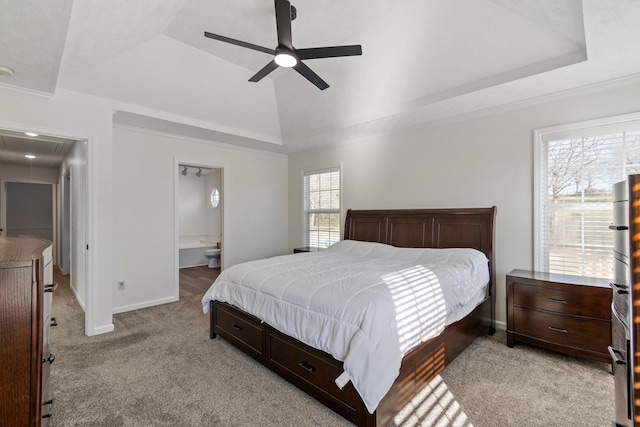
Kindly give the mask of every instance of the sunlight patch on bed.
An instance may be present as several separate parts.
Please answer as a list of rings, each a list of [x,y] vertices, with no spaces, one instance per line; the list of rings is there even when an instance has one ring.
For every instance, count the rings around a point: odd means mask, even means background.
[[[430,338],[437,335],[444,329],[446,321],[446,308],[445,301],[437,275],[427,268],[421,265],[412,267],[391,273],[382,277],[390,292],[395,305],[399,341],[401,349],[405,351],[419,343],[425,337]]]

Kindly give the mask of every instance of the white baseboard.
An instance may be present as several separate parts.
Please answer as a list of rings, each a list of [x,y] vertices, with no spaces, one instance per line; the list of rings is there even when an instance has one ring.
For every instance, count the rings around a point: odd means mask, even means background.
[[[145,308],[151,307],[168,303],[175,302],[180,299],[176,297],[168,297],[165,298],[138,303],[124,306],[116,307],[112,308],[112,313],[115,314],[132,311]]]
[[[115,328],[114,327],[113,323],[106,325],[95,328],[94,329],[93,331],[89,331],[88,336],[91,336],[98,335],[106,333],[113,332]]]

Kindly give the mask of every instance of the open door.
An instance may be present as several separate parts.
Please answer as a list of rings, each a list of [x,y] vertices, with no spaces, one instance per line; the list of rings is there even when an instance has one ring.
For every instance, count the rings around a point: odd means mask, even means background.
[[[70,272],[71,248],[71,171],[69,168],[63,178],[61,212],[62,218],[61,245],[60,269],[63,275],[68,275]]]

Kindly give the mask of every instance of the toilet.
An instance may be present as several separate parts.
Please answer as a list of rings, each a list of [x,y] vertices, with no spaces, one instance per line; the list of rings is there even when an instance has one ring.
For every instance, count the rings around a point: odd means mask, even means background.
[[[211,268],[215,268],[220,266],[220,257],[221,249],[219,248],[213,248],[209,249],[205,249],[205,255],[209,260],[208,267]]]

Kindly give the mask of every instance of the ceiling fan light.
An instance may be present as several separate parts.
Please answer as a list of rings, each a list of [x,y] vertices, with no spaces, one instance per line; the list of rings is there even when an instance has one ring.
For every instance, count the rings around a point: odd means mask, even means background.
[[[297,64],[297,60],[295,56],[289,53],[283,52],[279,53],[277,53],[275,57],[275,61],[279,66],[289,68],[293,67]]]

